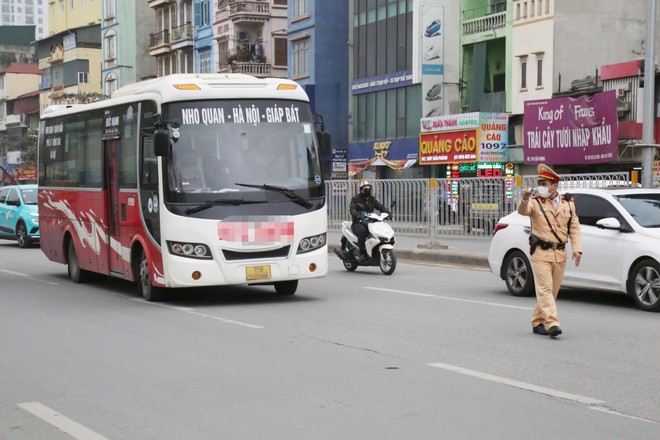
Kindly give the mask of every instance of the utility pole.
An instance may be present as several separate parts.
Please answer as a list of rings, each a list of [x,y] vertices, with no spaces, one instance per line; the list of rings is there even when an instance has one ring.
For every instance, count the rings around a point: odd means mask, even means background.
[[[644,188],[652,188],[652,183],[653,163],[656,149],[654,131],[655,107],[655,55],[654,51],[655,35],[656,0],[647,0],[647,19],[646,48],[644,74],[644,95],[643,108],[644,113],[643,122],[642,155],[642,179],[641,183]]]

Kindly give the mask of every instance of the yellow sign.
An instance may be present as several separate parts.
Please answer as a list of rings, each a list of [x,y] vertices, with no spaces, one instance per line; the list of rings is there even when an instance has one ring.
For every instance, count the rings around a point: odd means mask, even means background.
[[[250,281],[251,280],[266,280],[271,278],[271,269],[270,265],[265,265],[261,266],[250,266],[246,267],[246,280]]]

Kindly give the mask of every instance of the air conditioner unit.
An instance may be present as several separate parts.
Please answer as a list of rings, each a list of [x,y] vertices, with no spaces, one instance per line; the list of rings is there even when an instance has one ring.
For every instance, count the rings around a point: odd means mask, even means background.
[[[614,88],[616,90],[616,94],[618,98],[624,97],[626,93],[630,91],[631,85],[630,82],[616,84],[615,83]]]
[[[250,37],[250,36],[249,32],[243,31],[239,31],[241,32],[237,32],[237,40],[242,42],[247,41],[249,41]]]

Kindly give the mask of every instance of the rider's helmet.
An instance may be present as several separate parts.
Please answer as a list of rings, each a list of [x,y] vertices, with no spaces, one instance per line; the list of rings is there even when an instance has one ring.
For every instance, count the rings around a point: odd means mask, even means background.
[[[371,183],[366,180],[363,180],[360,185],[359,188],[360,191],[366,186],[372,187]]]

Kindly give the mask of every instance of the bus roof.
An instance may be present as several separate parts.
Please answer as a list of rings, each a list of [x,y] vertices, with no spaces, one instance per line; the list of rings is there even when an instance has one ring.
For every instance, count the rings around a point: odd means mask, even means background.
[[[308,101],[308,97],[302,88],[294,81],[278,78],[266,78],[262,79],[243,74],[173,74],[127,85],[117,90],[112,94],[112,98],[117,98],[129,95],[137,95],[147,93],[154,93],[162,96],[162,102],[189,100],[227,98],[277,98],[292,99]]]
[[[174,74],[129,84],[115,91],[110,99],[89,104],[59,105],[51,105],[42,111],[42,117],[49,117],[66,113],[74,113],[83,109],[88,110],[107,107],[118,104],[142,100],[141,95],[145,95],[146,99],[155,99],[161,103],[170,102],[215,99],[283,99],[309,101],[308,96],[299,84],[291,80],[279,78],[257,78],[253,76],[241,74]]]

